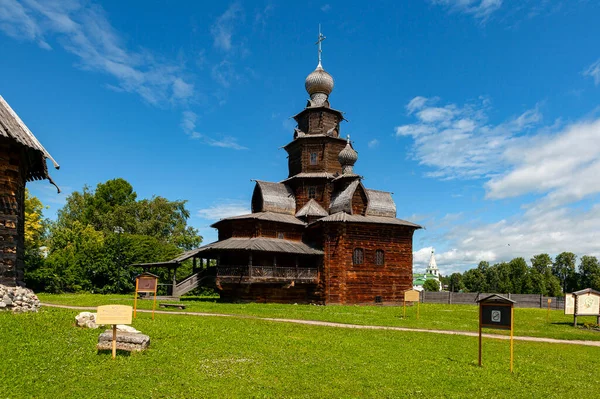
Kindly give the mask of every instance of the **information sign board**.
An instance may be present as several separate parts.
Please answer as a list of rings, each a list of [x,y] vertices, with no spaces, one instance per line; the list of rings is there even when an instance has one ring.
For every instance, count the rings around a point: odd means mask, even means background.
[[[574,315],[575,313],[575,299],[573,295],[574,294],[565,294],[565,307],[564,314],[569,315]]]
[[[591,292],[581,295],[577,295],[576,307],[576,311],[577,315],[600,315],[600,296],[599,296]]]
[[[146,292],[153,293],[156,291],[158,279],[152,276],[140,276],[138,279],[138,285],[137,292]]]
[[[104,305],[97,308],[96,324],[101,325],[132,324],[132,307],[124,305]]]
[[[419,291],[413,290],[409,290],[404,293],[404,300],[407,302],[419,302],[420,298],[420,294]]]
[[[482,303],[482,311],[481,315],[482,317],[482,327],[488,328],[505,329],[510,330],[512,323],[512,314],[511,310],[512,306],[504,304],[488,304]]]

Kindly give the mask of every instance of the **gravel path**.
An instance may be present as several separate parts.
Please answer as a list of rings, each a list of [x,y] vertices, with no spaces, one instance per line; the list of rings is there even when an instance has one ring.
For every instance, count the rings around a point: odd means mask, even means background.
[[[407,332],[414,332],[478,337],[478,333],[474,332],[445,330],[437,330],[387,326],[361,325],[319,321],[292,319],[271,318],[232,314],[226,314],[195,312],[177,312],[156,310],[155,314],[183,315],[213,317],[225,317],[249,319],[298,324],[330,327],[341,328],[379,330],[387,330]],[[565,340],[549,338],[522,336],[514,336],[514,340],[522,341],[567,344],[600,347],[600,341],[578,340]],[[96,307],[86,307],[62,305],[42,303],[42,306],[78,310],[85,311],[96,310]],[[510,336],[490,334],[482,334],[483,337],[496,339],[509,340]],[[151,310],[139,310],[138,308],[137,312],[146,313],[151,313]]]

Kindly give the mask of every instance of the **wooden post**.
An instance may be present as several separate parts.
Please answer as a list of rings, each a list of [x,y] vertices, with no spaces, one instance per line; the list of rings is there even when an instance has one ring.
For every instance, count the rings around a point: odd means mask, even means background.
[[[482,365],[482,307],[480,303],[479,308],[479,350],[478,363],[481,368]]]
[[[136,280],[136,285],[134,301],[134,306],[133,317],[136,318],[137,303],[138,291],[138,283],[139,279],[137,277]]]
[[[576,295],[572,295],[574,296],[574,327],[577,327],[577,305],[578,299]]]
[[[514,306],[511,306],[511,320],[510,341],[510,372],[513,373],[513,357],[514,359],[513,352],[513,342],[514,322]]]
[[[153,307],[152,312],[152,320],[154,320],[155,310],[157,299],[157,292],[158,280],[155,282],[154,293]]]
[[[547,322],[551,321],[550,320],[550,312],[552,299],[548,298],[547,303]]]
[[[419,320],[420,308],[420,302],[417,302],[417,320]]]
[[[248,261],[249,277],[252,278],[252,267],[253,265],[252,252],[250,252],[249,255]]]
[[[406,317],[406,302],[404,299],[403,304],[403,319],[407,318]]]
[[[197,259],[195,256],[193,259],[193,274],[196,274],[197,272]]]
[[[116,357],[116,346],[117,332],[117,328],[116,324],[113,324],[112,329],[112,359],[115,359]]]
[[[176,296],[176,290],[177,286],[176,275],[177,267],[174,267],[173,271],[172,282],[172,296]]]

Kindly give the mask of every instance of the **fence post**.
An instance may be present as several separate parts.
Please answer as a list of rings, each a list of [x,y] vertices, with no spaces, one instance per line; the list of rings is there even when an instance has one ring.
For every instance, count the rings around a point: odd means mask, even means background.
[[[543,308],[543,294],[540,294],[540,309]]]
[[[448,304],[449,304],[453,303],[451,301],[451,297],[452,293],[450,290],[448,293]]]

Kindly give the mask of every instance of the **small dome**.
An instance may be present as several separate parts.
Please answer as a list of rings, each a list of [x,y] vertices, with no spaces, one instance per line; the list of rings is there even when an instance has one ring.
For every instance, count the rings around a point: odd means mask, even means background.
[[[338,158],[339,161],[342,166],[348,166],[352,167],[356,162],[358,158],[358,155],[356,151],[352,148],[350,143],[350,139],[348,137],[348,141],[346,147],[339,153]]]
[[[334,81],[331,75],[323,69],[320,63],[317,67],[313,72],[308,75],[305,81],[305,87],[308,94],[312,96],[314,94],[319,93],[323,93],[328,95],[332,92],[334,85]]]

